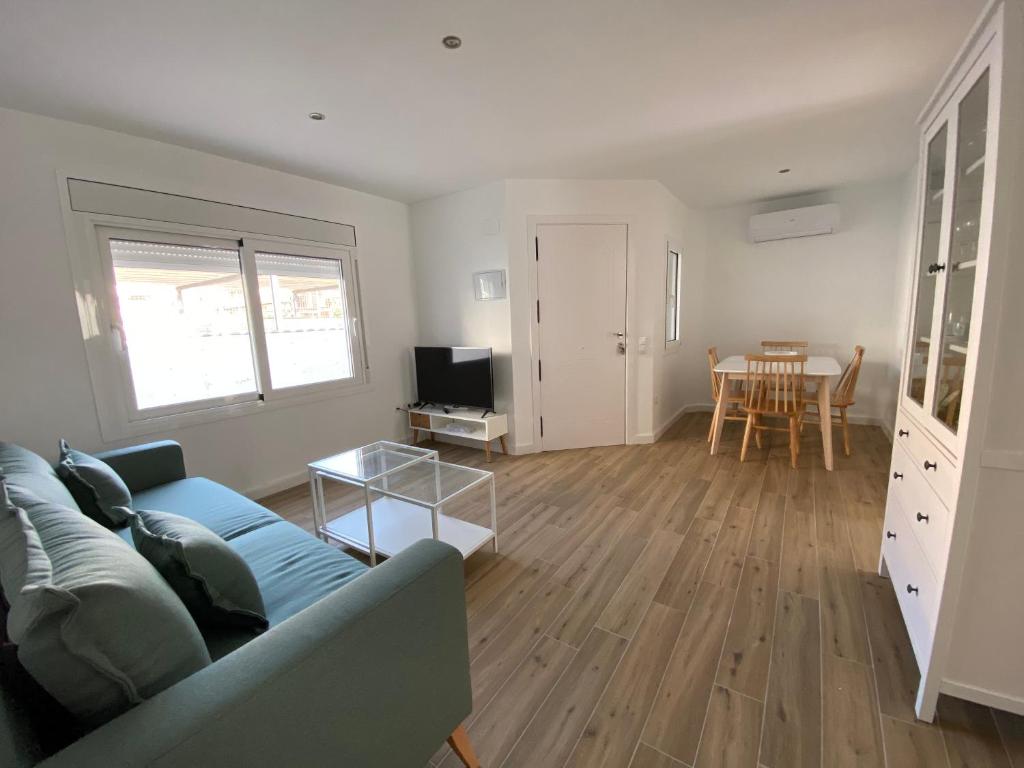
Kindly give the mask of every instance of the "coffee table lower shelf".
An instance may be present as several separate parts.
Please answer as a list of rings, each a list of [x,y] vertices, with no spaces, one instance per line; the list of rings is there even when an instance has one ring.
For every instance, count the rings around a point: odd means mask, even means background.
[[[423,507],[397,499],[384,497],[373,501],[372,506],[374,541],[377,553],[390,557],[423,538],[433,538],[431,512]],[[438,539],[457,548],[465,559],[494,539],[494,533],[488,528],[444,515],[438,514]],[[369,555],[366,508],[362,506],[327,522],[321,530],[322,534]]]

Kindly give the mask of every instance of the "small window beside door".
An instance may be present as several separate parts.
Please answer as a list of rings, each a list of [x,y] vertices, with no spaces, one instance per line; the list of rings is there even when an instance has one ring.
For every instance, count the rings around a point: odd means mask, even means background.
[[[682,259],[680,250],[669,245],[667,250],[666,271],[666,298],[665,339],[666,347],[678,346],[680,342],[680,310],[681,276]]]

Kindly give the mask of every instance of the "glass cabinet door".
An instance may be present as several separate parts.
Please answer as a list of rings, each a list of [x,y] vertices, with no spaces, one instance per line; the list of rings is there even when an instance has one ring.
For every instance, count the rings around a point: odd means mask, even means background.
[[[911,333],[909,370],[906,383],[908,397],[923,407],[926,389],[926,379],[933,347],[932,330],[933,314],[935,304],[937,265],[942,237],[943,202],[945,187],[948,125],[943,124],[928,143],[917,282],[917,296],[915,314],[910,329]]]
[[[937,265],[937,271],[945,271],[944,292],[940,325],[941,343],[932,403],[932,415],[955,433],[958,428],[972,317],[972,309],[978,251],[982,193],[984,183],[989,87],[988,70],[976,82],[958,106],[954,197],[949,252],[945,264]]]

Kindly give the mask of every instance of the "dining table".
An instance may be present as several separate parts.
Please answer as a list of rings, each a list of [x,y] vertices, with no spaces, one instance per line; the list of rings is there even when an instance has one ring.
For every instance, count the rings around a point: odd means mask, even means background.
[[[818,385],[816,395],[822,441],[825,468],[829,471],[833,471],[832,427],[831,408],[831,379],[842,374],[841,366],[835,358],[824,356],[808,356],[804,368],[805,382],[814,382]],[[710,453],[715,456],[719,451],[726,414],[722,394],[731,391],[732,382],[745,380],[747,373],[747,363],[744,355],[734,355],[722,359],[714,368],[714,372],[721,375],[720,395],[714,411],[714,427],[712,436]]]

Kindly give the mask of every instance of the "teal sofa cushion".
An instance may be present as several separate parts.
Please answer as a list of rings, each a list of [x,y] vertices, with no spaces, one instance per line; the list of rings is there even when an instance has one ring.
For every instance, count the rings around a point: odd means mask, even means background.
[[[194,477],[171,482],[134,494],[133,504],[136,509],[151,509],[174,513],[198,522],[225,540],[230,540],[252,531],[280,521],[280,517],[229,488],[202,477]]]
[[[75,510],[39,498],[11,482],[11,498],[21,497],[21,503],[5,503],[0,511],[0,577],[9,606],[7,634],[18,647],[18,660],[44,689],[87,726],[101,724],[208,665],[211,660],[195,622],[167,584],[143,558],[115,534]]]
[[[127,486],[117,473],[105,462],[86,453],[73,449],[66,440],[60,439],[60,457],[56,472],[71,492],[80,510],[98,523],[110,527],[120,526],[126,523],[131,510],[132,496]]]
[[[367,570],[367,566],[336,548],[321,541],[297,526],[278,518],[278,522],[255,530],[231,540],[229,544],[249,565],[259,586],[267,611],[267,616],[272,627],[280,623],[333,592]]]
[[[241,628],[262,631],[268,627],[263,600],[252,572],[246,563],[226,542],[203,525],[173,513],[139,510],[132,515],[130,525],[136,550],[152,564],[177,594],[200,627],[217,626]]]
[[[77,508],[75,500],[54,469],[45,459],[33,452],[15,444],[0,442],[0,470],[6,476],[12,501],[16,505],[20,505],[22,492],[27,491],[32,498],[40,498],[66,507]]]

